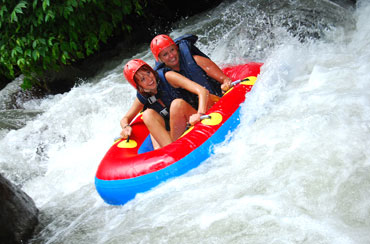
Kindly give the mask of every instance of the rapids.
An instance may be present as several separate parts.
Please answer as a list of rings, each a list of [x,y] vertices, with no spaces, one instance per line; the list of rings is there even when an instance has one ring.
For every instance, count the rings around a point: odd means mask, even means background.
[[[67,93],[22,102],[14,100],[11,95],[17,88],[23,77],[18,78],[0,92],[0,172],[18,185],[33,198],[40,211],[40,225],[32,243],[265,243],[370,243],[370,27],[369,23],[370,1],[358,0],[355,7],[340,1],[318,0],[292,0],[274,1],[241,0],[224,2],[214,9],[174,24],[171,36],[176,37],[186,33],[199,35],[198,47],[210,56],[220,66],[255,61],[264,63],[259,79],[242,106],[241,126],[223,143],[216,146],[214,155],[197,168],[182,176],[163,183],[151,191],[141,194],[123,206],[110,206],[103,202],[94,188],[95,172],[100,161],[120,131],[119,120],[128,109],[136,94],[121,74],[123,66],[131,58],[141,58],[153,65],[154,61],[147,44],[139,47],[135,55],[111,64],[92,79],[82,82]],[[8,108],[11,102],[19,103],[17,109]]]

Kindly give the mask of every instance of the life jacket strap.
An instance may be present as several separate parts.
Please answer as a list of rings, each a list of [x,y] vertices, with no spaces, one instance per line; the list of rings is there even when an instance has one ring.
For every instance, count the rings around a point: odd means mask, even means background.
[[[165,108],[161,110],[160,113],[163,117],[169,116],[167,115],[169,114],[167,108]]]
[[[156,102],[157,100],[156,96],[154,95],[148,98],[147,99],[150,104],[152,104]]]

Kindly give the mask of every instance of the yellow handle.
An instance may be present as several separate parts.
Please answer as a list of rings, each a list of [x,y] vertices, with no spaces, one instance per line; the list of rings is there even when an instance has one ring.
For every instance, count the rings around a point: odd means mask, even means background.
[[[125,140],[121,142],[118,145],[117,143],[117,147],[122,148],[133,148],[137,147],[137,142],[135,140],[129,139],[131,140]]]
[[[210,113],[208,118],[203,119],[201,122],[202,124],[207,125],[217,125],[222,122],[222,118],[223,119],[221,114],[219,113]]]

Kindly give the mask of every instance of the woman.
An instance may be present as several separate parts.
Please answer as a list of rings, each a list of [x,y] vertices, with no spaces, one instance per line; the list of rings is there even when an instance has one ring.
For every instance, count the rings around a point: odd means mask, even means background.
[[[168,80],[163,80],[159,79],[158,75],[148,64],[138,58],[130,61],[125,65],[123,73],[127,80],[137,91],[137,96],[131,107],[121,120],[120,124],[122,128],[121,137],[126,138],[131,135],[132,131],[130,123],[137,114],[144,109],[142,117],[144,122],[148,129],[152,137],[154,149],[164,147],[180,137],[185,130],[187,122],[194,124],[200,120],[200,115],[205,114],[212,103],[209,98],[209,94],[208,90],[194,82],[179,74],[174,72],[168,72]],[[198,96],[198,108],[196,110],[188,103],[182,99],[179,89],[183,89]]]
[[[232,87],[231,79],[225,75],[219,67],[193,44],[197,41],[197,37],[193,35],[185,35],[178,38],[175,41],[167,35],[157,35],[151,42],[150,47],[157,62],[163,63],[165,67],[159,65],[160,68],[164,69],[164,72],[171,70],[175,71],[203,86],[209,90],[211,94],[218,96],[222,96],[222,91],[226,91]]]

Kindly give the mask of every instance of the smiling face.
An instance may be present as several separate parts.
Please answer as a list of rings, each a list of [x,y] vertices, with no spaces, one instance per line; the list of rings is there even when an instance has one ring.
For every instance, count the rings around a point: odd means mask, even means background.
[[[179,54],[178,49],[176,45],[172,45],[165,48],[159,53],[158,58],[167,66],[175,70],[179,70],[180,63],[179,62]]]
[[[155,91],[157,87],[157,83],[155,74],[152,71],[152,70],[145,66],[143,66],[135,73],[134,78],[137,83],[138,86],[146,92],[153,92]]]

